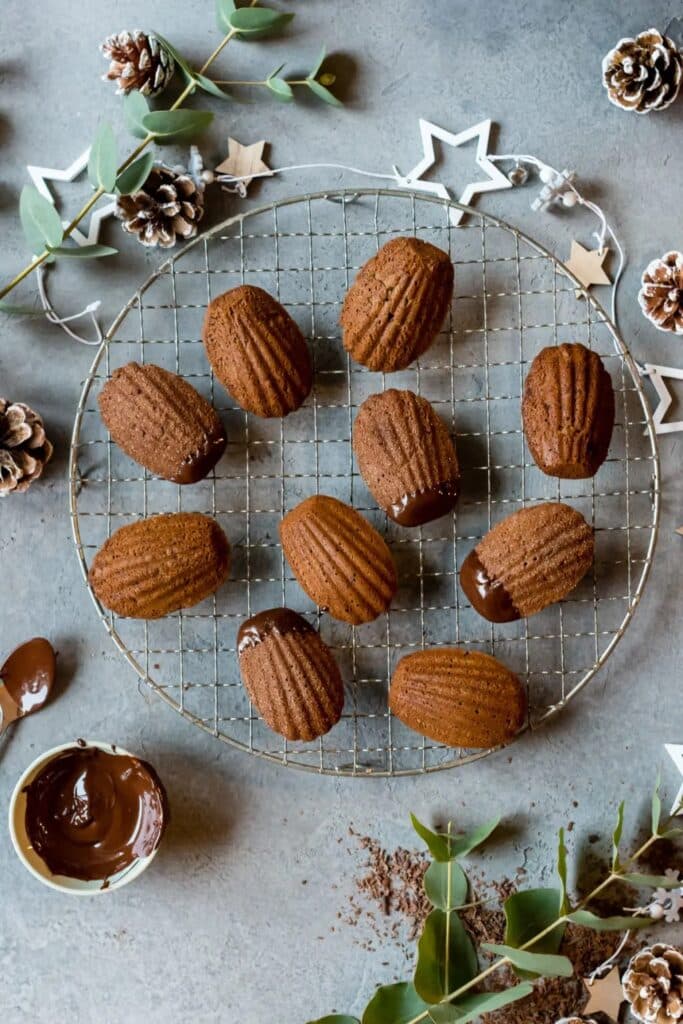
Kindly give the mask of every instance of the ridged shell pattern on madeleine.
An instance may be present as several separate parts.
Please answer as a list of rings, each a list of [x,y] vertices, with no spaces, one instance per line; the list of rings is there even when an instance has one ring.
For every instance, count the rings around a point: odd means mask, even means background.
[[[144,619],[156,619],[182,608],[193,606],[216,591],[228,575],[230,559],[229,543],[222,529],[213,518],[199,513],[171,513],[137,521],[120,528],[104,543],[95,556],[89,572],[89,580],[95,594],[103,605],[120,616]]]
[[[525,382],[522,409],[525,436],[534,461],[544,473],[555,477],[576,479],[593,477],[607,456],[615,419],[615,402],[611,378],[598,355],[581,344],[575,343],[544,348],[534,359]]]
[[[226,444],[226,436],[221,420],[211,405],[183,378],[158,366],[132,362],[115,370],[101,391],[98,400],[102,418],[113,439],[131,458],[157,476],[179,484],[196,483],[208,474],[222,455]]]
[[[300,585],[310,598],[335,618],[353,624],[372,621],[388,608],[397,588],[397,578],[392,556],[384,540],[369,522],[350,506],[333,497],[316,495],[300,503],[283,518],[280,525],[280,535],[284,553]]]
[[[378,504],[400,525],[414,527],[445,515],[453,509],[458,494],[459,467],[456,452],[447,429],[428,401],[408,390],[390,389],[383,393],[372,395],[363,402],[353,427],[353,447],[362,476]]]
[[[339,669],[330,650],[318,633],[303,616],[287,608],[275,608],[259,613],[244,621],[239,629],[237,643],[241,676],[250,699],[270,728],[290,740],[310,741],[326,733],[339,721],[344,704],[344,688]]]
[[[435,647],[405,656],[399,662],[392,676],[389,699],[391,712],[410,728],[436,742],[455,747],[484,749],[508,743],[524,725],[527,704],[525,691],[517,677],[495,658],[479,651],[452,647]]]
[[[345,298],[341,315],[344,347],[356,361],[375,371],[394,372],[405,368],[429,348],[442,326],[451,302],[454,283],[454,270],[448,254],[431,244],[413,237],[398,237],[385,244],[360,270]]]
[[[309,393],[312,383],[312,365],[306,341],[297,324],[278,301],[261,288],[243,285],[226,292],[212,300],[207,310],[203,330],[203,340],[207,356],[216,376],[241,407],[261,417],[282,417],[299,408]]]
[[[507,622],[532,615],[569,594],[589,570],[594,558],[594,531],[578,511],[561,502],[549,502],[524,508],[507,517],[490,530],[465,559],[460,572],[461,586],[474,608],[487,619],[494,622]]]

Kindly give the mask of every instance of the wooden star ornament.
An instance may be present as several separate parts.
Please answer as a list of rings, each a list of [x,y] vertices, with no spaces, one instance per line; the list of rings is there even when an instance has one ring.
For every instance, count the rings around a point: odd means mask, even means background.
[[[615,966],[602,978],[594,981],[584,978],[583,983],[589,995],[589,1000],[582,1012],[583,1017],[598,1013],[602,1013],[615,1022],[618,1022],[620,1008],[625,998],[623,992],[621,981],[618,968]]]
[[[603,266],[609,250],[606,246],[596,250],[589,250],[573,239],[571,243],[571,250],[570,257],[566,264],[568,270],[579,280],[586,290],[593,285],[608,285],[612,283]],[[576,290],[577,297],[581,296],[581,290]]]
[[[216,174],[216,180],[228,191],[234,191],[244,197],[254,176],[259,175],[271,176],[273,172],[262,159],[264,150],[267,144],[264,140],[248,145],[243,145],[236,139],[229,137],[228,142],[228,156],[215,168]]]

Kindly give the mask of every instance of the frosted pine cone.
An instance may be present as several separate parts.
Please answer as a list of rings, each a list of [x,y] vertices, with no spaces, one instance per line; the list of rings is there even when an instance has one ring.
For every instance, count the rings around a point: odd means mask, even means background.
[[[596,1024],[596,1022],[592,1019],[576,1017],[570,1017],[566,1018],[563,1018],[556,1023],[558,1024]]]
[[[33,481],[41,475],[44,467],[52,456],[53,446],[47,438],[41,417],[26,405],[22,403],[11,403],[0,397],[0,497],[4,497],[13,492],[25,492]]]
[[[154,34],[135,29],[132,33],[124,31],[107,38],[100,48],[105,57],[111,61],[108,72],[103,76],[103,80],[114,80],[117,84],[117,93],[125,94],[135,90],[147,96],[157,95],[168,85],[174,74],[175,64],[172,56]]]
[[[633,38],[624,38],[602,59],[603,83],[608,92],[610,101],[621,108],[642,113],[664,109],[676,99],[683,80],[683,59],[674,42],[653,28]]]
[[[642,950],[633,957],[623,979],[623,990],[636,1019],[647,1024],[672,1024],[683,1021],[683,954],[680,950],[662,943],[658,943]]]
[[[638,297],[639,303],[644,313],[659,330],[672,332],[676,334],[683,334],[683,252],[672,251],[651,262],[643,272],[641,289]]]
[[[161,165],[156,165],[152,169],[142,189],[130,196],[120,196],[117,201],[117,214],[125,231],[136,234],[140,242],[147,246],[160,246],[167,248],[174,246],[179,238],[188,239],[196,235],[198,222],[202,219],[204,208],[204,183],[200,180],[195,180],[190,174]]]

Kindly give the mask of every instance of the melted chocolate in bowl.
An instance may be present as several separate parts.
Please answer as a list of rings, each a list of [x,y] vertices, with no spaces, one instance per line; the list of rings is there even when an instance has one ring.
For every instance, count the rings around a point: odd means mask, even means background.
[[[14,650],[0,669],[0,679],[22,715],[28,714],[41,708],[48,698],[55,677],[56,663],[55,652],[48,640],[41,638],[34,638]]]
[[[52,873],[87,881],[106,880],[138,859],[151,855],[158,846],[168,820],[168,806],[164,787],[151,765],[129,754],[112,754],[93,747],[75,746],[58,754],[44,766],[26,788],[25,827],[31,845]]]

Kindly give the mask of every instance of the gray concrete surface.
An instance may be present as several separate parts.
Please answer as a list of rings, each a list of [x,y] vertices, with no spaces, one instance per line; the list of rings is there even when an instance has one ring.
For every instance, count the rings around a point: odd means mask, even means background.
[[[681,739],[680,539],[673,531],[683,520],[679,435],[662,440],[663,510],[655,567],[634,624],[597,679],[554,728],[526,737],[511,752],[448,774],[392,781],[334,780],[276,768],[211,741],[141,689],[98,621],[80,577],[68,520],[66,462],[73,413],[92,354],[41,322],[0,319],[0,392],[42,410],[58,450],[43,483],[0,506],[0,647],[5,651],[37,632],[53,637],[61,653],[59,698],[34,720],[22,723],[0,748],[0,810],[3,820],[13,782],[33,757],[48,746],[79,735],[116,741],[151,758],[168,784],[174,815],[167,842],[145,879],[114,896],[80,902],[39,887],[15,859],[5,827],[0,830],[0,1016],[6,1024],[74,1019],[80,1022],[183,1024],[188,1021],[300,1024],[334,1008],[359,1012],[375,985],[406,969],[394,945],[366,954],[346,929],[330,930],[351,887],[355,861],[342,841],[350,823],[392,845],[412,842],[407,812],[451,816],[468,826],[499,809],[514,826],[511,837],[481,858],[491,871],[511,871],[524,860],[536,880],[548,877],[557,825],[574,820],[573,843],[608,827],[612,806],[625,797],[634,824],[660,761],[671,793],[678,784],[661,743]],[[488,115],[499,124],[498,150],[521,149],[577,170],[588,190],[610,213],[631,256],[619,307],[624,336],[638,358],[682,365],[681,341],[659,334],[642,318],[635,299],[639,274],[648,259],[683,244],[680,205],[683,101],[664,114],[632,118],[609,105],[600,83],[601,56],[621,37],[654,25],[663,28],[679,9],[671,0],[463,2],[412,0],[284,3],[298,15],[285,39],[230,46],[219,62],[227,77],[257,77],[283,59],[304,66],[323,41],[346,56],[353,73],[346,110],[338,112],[307,103],[284,107],[259,94],[251,104],[216,107],[217,119],[203,146],[208,162],[222,155],[228,131],[243,141],[268,138],[272,164],[327,159],[376,168],[413,166],[418,152],[417,117],[422,114],[456,131]],[[4,0],[0,52],[0,172],[1,279],[10,278],[27,258],[15,210],[27,162],[66,165],[89,143],[99,117],[110,118],[126,140],[114,91],[98,80],[104,65],[96,46],[107,33],[127,27],[156,27],[198,63],[218,41],[210,4],[196,0],[121,0],[114,6],[101,0]],[[100,295],[106,323],[158,260],[110,224],[106,233],[124,253],[109,265],[69,266],[53,274],[52,291],[66,309]],[[529,192],[485,196],[480,207],[511,220],[562,254],[570,236],[593,230],[585,216],[535,216],[528,211]],[[339,183],[335,173],[308,172],[269,182],[253,194],[261,200]],[[445,165],[447,176],[469,180],[470,152]],[[67,209],[73,211],[86,186],[61,190]],[[216,199],[216,218],[235,208],[232,199]]]

